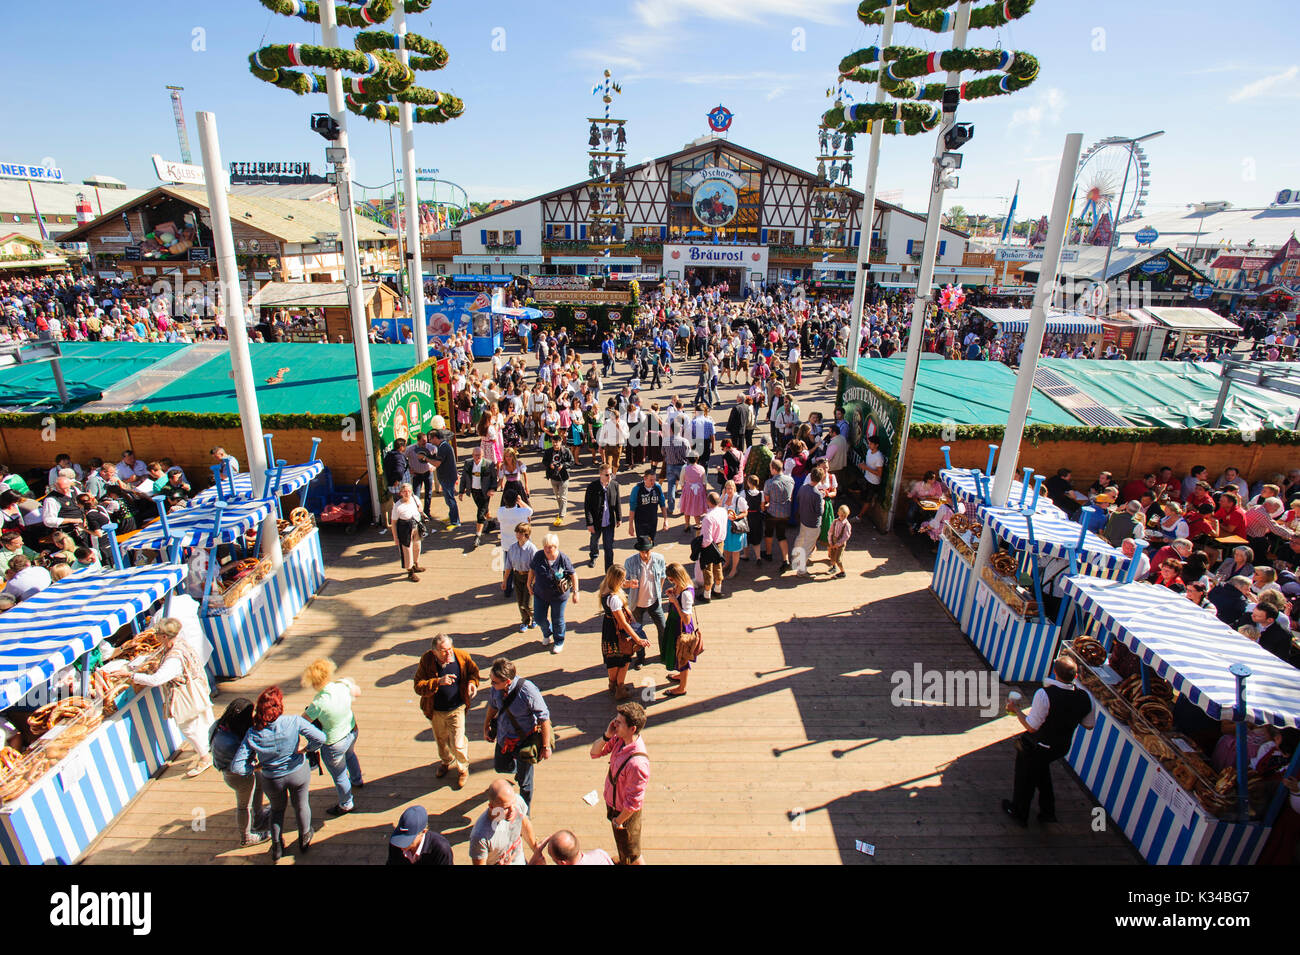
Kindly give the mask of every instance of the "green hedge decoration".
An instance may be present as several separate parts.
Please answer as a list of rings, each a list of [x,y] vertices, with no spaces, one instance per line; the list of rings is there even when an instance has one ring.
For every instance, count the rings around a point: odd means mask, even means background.
[[[1084,426],[1030,424],[1025,427],[1024,439],[1034,446],[1053,441],[1074,441],[1101,444],[1124,444],[1147,443],[1163,445],[1239,445],[1247,448],[1251,444],[1287,446],[1300,445],[1300,431],[1281,429],[1263,429],[1255,433],[1253,442],[1246,441],[1238,430],[1197,428],[1096,428]],[[919,439],[943,438],[945,433],[954,440],[1001,440],[1005,430],[1003,425],[963,425],[947,430],[939,423],[912,423],[909,432],[910,438]]]
[[[156,426],[208,430],[241,429],[241,419],[237,413],[160,412],[141,410],[98,413],[0,413],[0,428],[21,428],[39,430],[49,424],[48,419],[52,417],[57,427],[73,429],[100,427],[126,428]],[[261,416],[262,426],[267,429],[307,429],[325,431],[338,431],[344,427],[344,421],[351,415],[300,414],[270,414]]]

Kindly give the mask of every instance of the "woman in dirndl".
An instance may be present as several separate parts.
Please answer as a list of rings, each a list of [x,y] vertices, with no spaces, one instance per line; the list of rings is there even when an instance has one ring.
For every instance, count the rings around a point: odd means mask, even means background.
[[[626,573],[622,565],[615,564],[607,571],[599,589],[599,596],[602,612],[601,652],[607,672],[610,691],[614,693],[616,701],[625,699],[630,695],[624,681],[633,655],[624,649],[627,641],[643,648],[649,646],[649,642],[634,631],[624,591]]]
[[[682,470],[680,479],[682,488],[680,504],[680,510],[684,518],[684,529],[691,529],[693,520],[696,527],[700,526],[702,516],[708,509],[707,496],[707,475],[705,469],[699,465],[699,455],[692,451],[686,456],[687,464]]]
[[[818,541],[826,545],[831,527],[835,520],[837,508],[835,499],[838,491],[838,482],[834,475],[826,467],[824,477],[815,487],[822,493],[824,502],[822,519]]]
[[[411,581],[418,581],[417,573],[423,572],[423,568],[419,566],[419,561],[422,533],[420,521],[421,515],[418,503],[412,492],[410,483],[404,483],[399,487],[398,496],[394,501],[390,516],[390,524],[393,529],[394,540],[398,547],[403,569]]]
[[[686,694],[686,684],[692,665],[703,648],[694,612],[694,601],[695,589],[681,563],[671,563],[666,567],[664,596],[668,598],[670,605],[660,646],[661,660],[669,670],[668,679],[679,684],[677,689],[667,691],[668,695],[677,696]]]
[[[726,575],[728,579],[734,578],[738,571],[740,557],[748,543],[747,502],[745,496],[739,493],[734,480],[729,480],[725,483],[720,504],[728,513],[728,528],[723,548],[727,560]],[[738,522],[743,529],[738,528]]]

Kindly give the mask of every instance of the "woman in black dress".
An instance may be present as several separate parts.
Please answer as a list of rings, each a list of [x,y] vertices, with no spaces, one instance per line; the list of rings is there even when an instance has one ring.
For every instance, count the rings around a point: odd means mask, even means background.
[[[609,688],[615,695],[616,700],[626,699],[629,694],[624,681],[631,659],[630,644],[640,647],[649,647],[649,642],[639,636],[633,628],[623,588],[627,575],[621,565],[615,564],[606,573],[599,590],[600,605],[603,613],[601,643],[602,657],[608,672]]]

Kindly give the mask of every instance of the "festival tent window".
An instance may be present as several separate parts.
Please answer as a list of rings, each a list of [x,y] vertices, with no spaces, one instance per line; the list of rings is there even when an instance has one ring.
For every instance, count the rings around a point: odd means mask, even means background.
[[[1104,330],[1102,323],[1098,320],[1081,314],[1070,312],[1049,311],[1047,315],[1046,334],[1101,334]],[[1032,309],[978,307],[974,309],[977,314],[991,322],[997,327],[999,335],[1014,333],[1026,333]]]
[[[42,685],[63,668],[123,627],[178,585],[186,572],[181,565],[151,565],[88,575],[76,575],[33,595],[0,617],[0,710],[18,703],[33,688]]]

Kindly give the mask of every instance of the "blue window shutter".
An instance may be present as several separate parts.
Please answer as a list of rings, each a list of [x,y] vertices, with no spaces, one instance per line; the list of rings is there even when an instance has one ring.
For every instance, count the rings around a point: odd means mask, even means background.
[[[481,244],[487,246],[487,230],[482,228],[481,233]]]
[[[946,248],[946,240],[942,240],[939,242],[938,253],[941,257],[944,253]]]
[[[587,224],[581,224],[579,228],[579,238],[585,240],[587,237]]]
[[[514,233],[516,246],[522,245],[522,235],[521,230],[515,230]]]
[[[766,245],[768,242],[768,229],[764,228],[760,230],[760,244]]]
[[[860,245],[861,241],[861,231],[854,231],[853,236],[852,245],[856,246]]]
[[[667,226],[660,226],[659,230],[661,239],[667,239]]]
[[[564,236],[566,240],[572,238],[572,228],[570,224],[565,224],[564,229]]]
[[[909,239],[907,242],[907,246],[906,251],[908,255],[913,254],[914,240]]]

